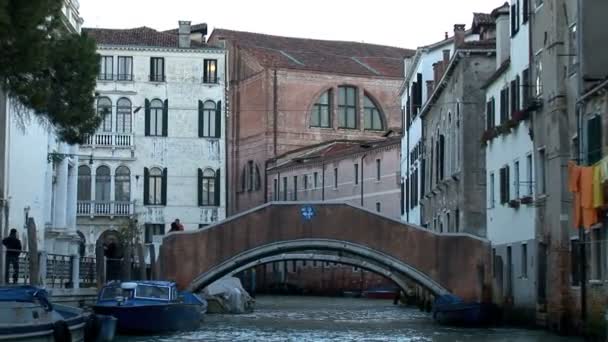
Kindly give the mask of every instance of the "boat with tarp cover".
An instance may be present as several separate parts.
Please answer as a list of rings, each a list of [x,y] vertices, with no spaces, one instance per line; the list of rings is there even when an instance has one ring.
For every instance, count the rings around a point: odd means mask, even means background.
[[[97,334],[95,325],[90,314],[80,309],[51,303],[48,299],[48,293],[43,289],[31,286],[8,286],[0,288],[0,341],[23,342],[74,341],[85,341],[85,337],[90,337]]]
[[[131,282],[112,282],[103,287],[100,292],[94,310],[98,314],[114,316],[117,320],[117,329],[119,333],[128,334],[137,334],[146,335],[177,331],[194,330],[200,327],[207,308],[207,302],[194,294],[186,291],[182,292],[178,291],[174,282],[162,281],[135,281]]]

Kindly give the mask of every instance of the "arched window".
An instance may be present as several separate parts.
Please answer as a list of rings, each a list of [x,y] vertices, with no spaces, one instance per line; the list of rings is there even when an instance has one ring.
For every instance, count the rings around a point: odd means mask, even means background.
[[[374,102],[366,95],[364,97],[364,128],[367,130],[382,130],[383,128],[382,120],[380,112],[378,108]]]
[[[202,112],[203,116],[202,120],[203,137],[217,137],[216,126],[216,104],[212,101],[204,101]]]
[[[339,128],[357,129],[357,88],[349,86],[339,86],[338,107],[338,114]]]
[[[77,196],[77,201],[92,201],[91,194],[91,170],[87,165],[82,165],[78,167]]]
[[[202,172],[201,193],[202,193],[201,204],[203,206],[214,206],[219,204],[216,201],[216,172],[210,169],[206,169]]]
[[[101,166],[96,169],[95,184],[95,200],[99,202],[107,202],[111,201],[110,196],[111,179],[110,168],[106,166]]]
[[[122,98],[117,101],[116,126],[116,131],[119,133],[131,133],[132,128],[131,125],[131,110],[132,106],[130,100],[126,98]]]
[[[102,97],[98,99],[97,106],[98,115],[102,117],[103,119],[101,127],[103,132],[112,132],[112,103],[110,99],[106,97]]]
[[[322,127],[327,128],[331,127],[330,112],[331,90],[326,90],[317,100],[313,106],[311,114],[311,127]]]
[[[120,202],[130,202],[130,171],[126,166],[121,166],[116,169],[115,174],[115,201]]]
[[[150,102],[149,129],[149,136],[163,136],[163,103],[160,99],[155,99]]]
[[[149,172],[149,196],[148,203],[152,205],[160,205],[163,203],[162,199],[162,195],[163,183],[162,185],[163,177],[163,171],[159,168],[152,168]]]

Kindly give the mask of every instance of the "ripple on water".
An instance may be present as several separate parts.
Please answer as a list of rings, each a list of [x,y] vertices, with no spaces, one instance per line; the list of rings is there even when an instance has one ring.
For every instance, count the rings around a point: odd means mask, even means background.
[[[124,338],[120,341],[142,341],[163,342],[186,341],[262,341],[267,342],[290,341],[314,342],[333,341],[368,341],[423,342],[427,341],[444,342],[561,342],[582,340],[562,338],[544,332],[518,329],[458,329],[438,326],[433,323],[429,315],[414,309],[393,306],[391,301],[343,298],[292,297],[267,296],[257,298],[256,311],[250,314],[238,315],[208,315],[201,329],[193,332],[186,332],[168,336],[133,338]]]

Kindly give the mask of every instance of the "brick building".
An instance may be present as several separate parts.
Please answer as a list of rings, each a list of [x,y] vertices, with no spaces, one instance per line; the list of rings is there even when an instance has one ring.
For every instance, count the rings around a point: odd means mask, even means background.
[[[234,214],[263,203],[269,199],[265,193],[266,183],[265,168],[268,160],[295,149],[333,140],[367,140],[381,137],[390,127],[401,127],[401,108],[398,94],[404,75],[404,58],[411,56],[413,52],[407,49],[352,42],[328,41],[282,37],[220,29],[216,29],[210,36],[209,43],[226,47],[229,56],[228,71],[230,86],[228,105],[229,110],[227,151],[229,179],[228,200],[229,205],[228,214]]]
[[[275,201],[331,201],[353,203],[398,220],[401,214],[399,162],[400,146],[400,135],[384,139],[371,141],[332,141],[290,152],[271,161],[267,170],[268,186],[268,199]]]

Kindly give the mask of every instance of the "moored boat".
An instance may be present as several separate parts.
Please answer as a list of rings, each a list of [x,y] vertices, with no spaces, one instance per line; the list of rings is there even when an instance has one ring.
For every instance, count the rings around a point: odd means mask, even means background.
[[[0,287],[0,341],[30,342],[55,341],[85,341],[85,334],[87,339],[97,334],[90,314],[81,309],[49,303],[47,292],[43,289],[31,286]]]
[[[189,292],[179,292],[174,282],[160,281],[135,281],[133,282],[113,282],[103,287],[98,296],[98,300],[94,308],[95,313],[112,316],[117,319],[117,331],[125,334],[153,334],[178,331],[194,330],[200,327],[207,308],[206,302],[198,296]]]
[[[366,298],[375,299],[388,299],[393,300],[395,299],[397,295],[399,290],[397,288],[383,287],[379,287],[377,288],[372,288],[362,292],[362,296]]]
[[[496,313],[496,309],[494,305],[474,302],[465,302],[457,296],[451,295],[438,296],[434,303],[432,312],[434,320],[441,324],[459,326],[480,326],[487,325],[493,322]]]

